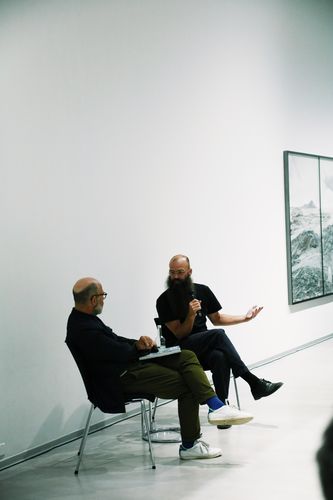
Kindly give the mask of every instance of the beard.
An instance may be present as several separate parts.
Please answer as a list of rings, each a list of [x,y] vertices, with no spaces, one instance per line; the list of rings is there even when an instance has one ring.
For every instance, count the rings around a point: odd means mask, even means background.
[[[94,309],[92,313],[92,314],[96,316],[102,313],[103,307],[103,305],[97,305]]]
[[[194,286],[193,281],[190,275],[188,276],[184,279],[178,279],[176,278],[172,279],[170,275],[169,275],[166,281],[167,288],[171,290],[180,289],[182,289],[190,295],[194,292]]]
[[[188,312],[188,306],[189,302],[193,299],[194,290],[194,286],[193,281],[190,275],[183,279],[173,279],[169,276],[166,281],[167,287],[168,302],[174,315],[178,318],[176,319],[184,320]]]

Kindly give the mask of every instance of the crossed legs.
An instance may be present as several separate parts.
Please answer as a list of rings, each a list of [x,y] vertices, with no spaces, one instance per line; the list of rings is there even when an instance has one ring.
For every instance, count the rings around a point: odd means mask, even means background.
[[[199,404],[203,403],[216,394],[211,386],[197,358],[193,352],[185,350],[180,353],[170,356],[158,358],[153,362],[145,361],[135,363],[121,378],[121,384],[125,393],[142,392],[150,393],[163,399],[178,399],[178,411],[182,440],[185,441],[194,441],[198,439],[200,435]]]
[[[279,389],[283,384],[282,382],[273,383],[264,379],[260,379],[250,372],[245,364],[240,357],[237,351],[223,329],[214,329],[193,334],[188,337],[179,343],[182,349],[188,349],[194,352],[197,356],[204,369],[208,369],[212,371],[214,384],[217,395],[223,403],[228,396],[230,375],[230,369],[235,377],[240,377],[248,383],[252,394],[255,400],[271,395]]]
[[[248,369],[240,357],[237,351],[223,329],[214,329],[192,334],[180,343],[182,349],[188,349],[195,352],[200,362],[205,370],[211,370],[213,376],[213,380],[216,392],[219,398],[224,402],[228,398],[230,375],[231,369],[234,376],[237,377],[246,373]]]

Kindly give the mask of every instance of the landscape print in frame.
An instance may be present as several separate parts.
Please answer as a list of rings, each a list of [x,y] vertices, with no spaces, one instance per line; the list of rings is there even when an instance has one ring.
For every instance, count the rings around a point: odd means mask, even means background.
[[[293,304],[316,298],[333,293],[333,158],[303,153],[284,151],[284,158],[286,217],[289,303]]]
[[[320,173],[321,211],[322,233],[323,265],[324,295],[333,294],[333,210],[333,158],[320,158]]]

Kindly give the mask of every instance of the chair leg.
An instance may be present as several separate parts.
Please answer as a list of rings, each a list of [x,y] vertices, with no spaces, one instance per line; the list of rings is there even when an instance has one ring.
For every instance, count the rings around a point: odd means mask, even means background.
[[[158,399],[157,397],[156,397],[153,404],[153,408],[152,413],[150,417],[151,426],[153,426],[155,421],[155,416],[157,407]],[[151,402],[150,404],[150,408],[152,406]]]
[[[239,396],[237,384],[237,381],[235,377],[233,377],[234,383],[235,392],[237,403],[238,409],[241,410]]]
[[[166,443],[177,443],[181,442],[180,430],[180,426],[156,426],[155,417],[158,402],[158,398],[155,398],[154,403],[149,402],[149,407],[148,411],[149,417],[149,430],[150,438],[151,442]],[[142,434],[142,439],[148,442],[148,434],[145,429],[143,425],[143,418],[141,418]]]
[[[140,400],[141,410],[141,419],[142,425],[143,435],[147,436],[149,447],[150,456],[152,465],[152,469],[156,469],[152,445],[150,434],[150,421],[147,416],[147,413],[145,401],[144,399]]]
[[[91,405],[86,422],[86,423],[85,427],[80,446],[78,453],[78,458],[74,474],[76,475],[78,474],[82,458],[86,442],[89,430],[92,414],[95,408],[93,404],[91,404]]]

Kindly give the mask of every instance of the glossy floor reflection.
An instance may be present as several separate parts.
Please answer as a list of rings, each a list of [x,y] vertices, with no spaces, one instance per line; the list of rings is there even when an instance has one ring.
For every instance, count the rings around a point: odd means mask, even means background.
[[[320,442],[323,430],[333,414],[333,341],[332,339],[255,370],[256,375],[275,381],[281,380],[286,383],[274,396],[254,402],[245,382],[239,381],[239,387],[242,407],[254,414],[255,418],[251,423],[226,430],[218,430],[207,423],[205,408],[201,410],[203,439],[223,449],[223,456],[213,460],[181,462],[178,458],[178,444],[154,444],[157,469],[151,470],[146,443],[141,440],[139,416],[89,436],[79,476],[73,475],[79,441],[69,444],[31,460],[0,472],[0,500],[56,500],[93,499],[138,500],[146,498],[169,499],[174,495],[178,499],[203,500],[209,498],[231,500],[318,500],[322,499],[314,456]],[[170,403],[158,409],[157,417],[160,424],[177,424],[175,403]]]

